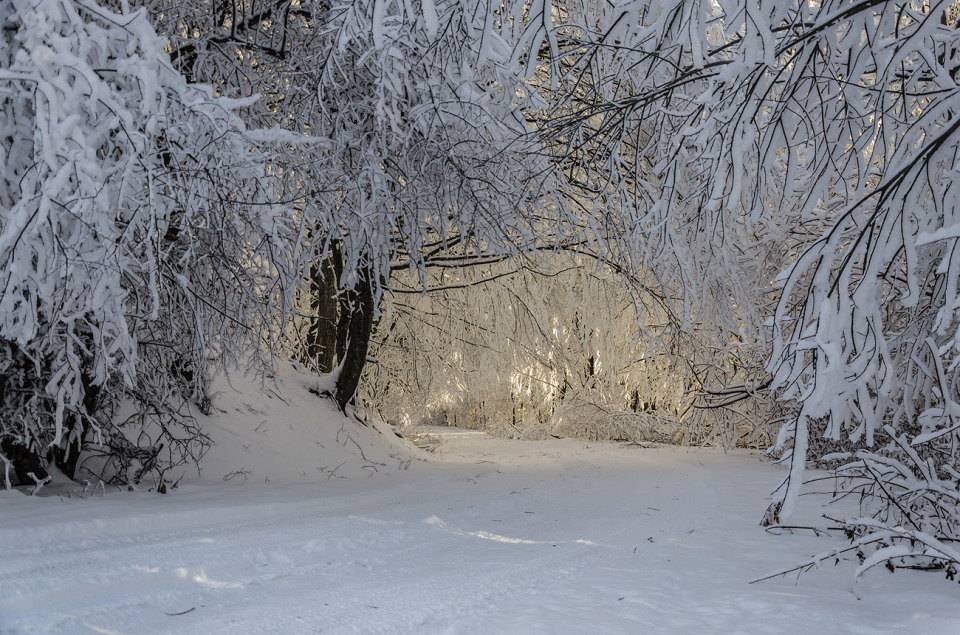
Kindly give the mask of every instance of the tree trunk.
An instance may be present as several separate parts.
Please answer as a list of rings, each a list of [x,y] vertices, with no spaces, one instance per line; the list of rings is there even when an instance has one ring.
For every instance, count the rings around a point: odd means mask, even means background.
[[[346,326],[347,330],[345,349],[340,360],[340,371],[336,384],[335,401],[341,410],[345,410],[355,393],[365,364],[372,330],[375,307],[370,278],[371,274],[370,269],[361,269],[359,282],[347,295],[348,305]],[[340,322],[344,323],[344,314],[341,314]]]
[[[33,452],[23,445],[5,439],[0,445],[0,451],[12,463],[12,485],[32,485],[35,481],[28,475],[32,472],[39,481],[45,479],[48,474],[45,463],[39,455]],[[3,486],[3,474],[5,467],[0,460],[0,487]]]
[[[322,373],[329,373],[334,369],[337,352],[337,331],[338,319],[337,276],[330,256],[310,267],[310,305],[312,313],[306,334],[305,361],[315,363],[318,371]]]
[[[349,338],[352,316],[352,307],[355,302],[352,291],[349,293],[342,293],[338,301],[339,305],[339,319],[336,326],[336,340],[335,344],[336,350],[336,358],[341,361],[345,356]]]
[[[353,301],[349,293],[342,293],[337,298],[338,305],[337,309],[339,318],[336,324],[335,341],[335,359],[342,360],[345,355],[350,324],[351,308]],[[335,244],[332,251],[334,272],[337,280],[341,280],[343,276],[343,266],[342,255],[338,244]]]
[[[60,447],[52,447],[52,455],[54,463],[61,472],[71,480],[75,480],[79,456],[84,444],[83,441],[88,429],[85,425],[84,415],[91,417],[98,411],[100,403],[101,389],[93,384],[93,375],[85,370],[82,374],[82,384],[84,392],[84,396],[81,407],[84,413],[71,413],[67,415],[67,441]],[[74,438],[75,433],[78,437],[75,443],[70,443],[70,439]]]

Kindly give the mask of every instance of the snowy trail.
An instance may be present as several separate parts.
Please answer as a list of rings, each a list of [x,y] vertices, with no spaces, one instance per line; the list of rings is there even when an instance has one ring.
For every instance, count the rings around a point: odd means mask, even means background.
[[[508,442],[468,432],[446,431],[437,460],[389,477],[276,486],[188,486],[172,495],[128,493],[84,500],[30,499],[18,494],[0,494],[0,632],[677,632],[885,632],[896,629],[950,633],[960,632],[957,586],[923,574],[877,572],[852,589],[852,564],[824,568],[800,578],[748,585],[748,580],[831,546],[831,541],[807,536],[771,536],[756,525],[766,494],[781,472],[748,456],[679,449],[647,449],[570,441]]]

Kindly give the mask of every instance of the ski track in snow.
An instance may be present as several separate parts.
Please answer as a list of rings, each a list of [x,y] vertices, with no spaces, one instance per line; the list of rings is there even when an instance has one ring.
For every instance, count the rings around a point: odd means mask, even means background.
[[[138,492],[79,499],[32,498],[10,493],[0,493],[0,633],[273,632],[835,632],[868,633],[900,631],[959,633],[958,587],[930,574],[876,571],[854,587],[852,563],[824,567],[804,575],[749,586],[748,581],[840,543],[843,537],[772,536],[756,525],[768,494],[783,472],[748,455],[669,448],[648,449],[579,441],[512,442],[461,431],[445,431],[437,460],[391,476],[271,486],[189,485],[167,496]],[[820,510],[808,503],[810,522]]]

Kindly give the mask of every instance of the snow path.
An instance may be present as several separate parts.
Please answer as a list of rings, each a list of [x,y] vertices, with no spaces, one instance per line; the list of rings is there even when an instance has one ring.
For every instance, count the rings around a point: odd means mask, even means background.
[[[670,448],[650,449],[574,441],[510,442],[463,431],[445,431],[437,459],[392,476],[291,485],[190,485],[171,495],[129,493],[82,499],[33,498],[0,492],[0,632],[584,632],[887,632],[893,630],[960,633],[959,588],[934,575],[876,572],[852,589],[853,564],[822,568],[801,578],[747,585],[747,580],[826,549],[841,539],[769,535],[756,525],[769,490],[781,471],[746,455]]]

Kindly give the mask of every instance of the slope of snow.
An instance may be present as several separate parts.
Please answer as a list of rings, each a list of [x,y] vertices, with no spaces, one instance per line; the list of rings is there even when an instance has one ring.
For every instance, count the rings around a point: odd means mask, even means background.
[[[209,482],[297,482],[369,475],[405,469],[418,452],[409,442],[396,436],[391,427],[371,417],[365,423],[343,416],[330,399],[317,397],[318,381],[316,376],[283,365],[274,381],[269,379],[264,384],[252,377],[234,376],[219,379],[214,388],[217,392],[212,416],[198,415],[199,424],[215,443],[203,458],[200,474],[188,474],[186,480]]]
[[[31,498],[17,492],[0,493],[0,632],[594,632],[886,632],[897,630],[954,634],[960,627],[958,586],[928,573],[874,571],[853,587],[854,563],[826,566],[803,576],[751,585],[747,581],[840,543],[843,537],[773,536],[756,525],[766,497],[783,472],[751,455],[671,448],[644,448],[565,440],[523,442],[494,439],[473,431],[441,430],[438,449],[429,462],[373,478],[333,479],[312,483],[189,484],[166,496],[145,492],[125,492],[79,499]]]
[[[278,365],[275,376],[259,377],[237,373],[215,378],[212,388],[213,404],[210,415],[194,412],[195,424],[212,442],[199,463],[191,463],[168,470],[164,477],[167,483],[277,483],[306,482],[389,473],[405,469],[421,454],[413,444],[397,435],[390,426],[372,417],[345,417],[329,398],[319,396],[323,389],[332,391],[332,386],[319,385],[325,380],[287,363]],[[81,466],[91,469],[79,472],[78,481],[98,482],[102,464],[95,455],[81,458]],[[56,479],[47,490],[65,493],[77,488],[66,487]],[[145,437],[157,443],[158,438],[148,423]],[[137,439],[140,429],[132,426],[126,433],[132,440]],[[155,485],[148,476],[142,487],[147,489]]]

